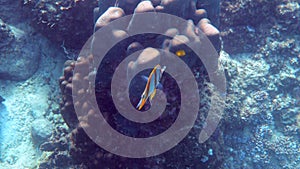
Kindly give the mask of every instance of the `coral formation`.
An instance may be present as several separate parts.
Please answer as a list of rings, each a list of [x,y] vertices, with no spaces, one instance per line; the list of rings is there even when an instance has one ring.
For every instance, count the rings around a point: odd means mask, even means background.
[[[60,104],[60,112],[66,123],[71,129],[73,129],[77,126],[78,122],[77,118],[73,114],[75,110],[74,107],[72,97],[72,80],[73,72],[72,74],[75,65],[75,61],[70,60],[65,62],[64,75],[59,80],[60,85],[60,89],[63,94],[62,101]]]
[[[89,0],[62,0],[26,0],[22,0],[23,5],[28,9],[23,12],[32,18],[33,24],[35,28],[41,32],[47,37],[52,40],[60,44],[64,43],[67,47],[72,48],[78,49],[82,47],[84,43],[93,32],[93,10],[97,5],[97,1]]]
[[[202,146],[198,144],[196,136],[200,129],[205,118],[204,113],[197,120],[197,124],[195,128],[185,140],[173,150],[165,154],[155,157],[147,159],[133,159],[120,157],[112,154],[104,150],[94,143],[86,134],[84,129],[91,128],[90,124],[97,115],[93,109],[88,110],[87,107],[89,101],[84,95],[95,92],[97,98],[107,110],[103,115],[111,122],[110,124],[118,130],[120,122],[118,116],[114,115],[109,99],[110,92],[110,79],[119,62],[125,57],[140,49],[145,49],[139,56],[135,62],[129,63],[128,73],[134,73],[135,69],[142,64],[147,64],[157,56],[161,55],[159,51],[150,47],[160,48],[174,53],[179,49],[184,50],[191,58],[182,57],[184,61],[188,64],[199,82],[200,89],[200,94],[207,98],[205,88],[207,87],[204,82],[207,76],[203,65],[193,57],[193,53],[183,43],[195,43],[194,40],[197,35],[196,29],[200,29],[210,38],[217,49],[220,50],[220,45],[219,32],[210,22],[206,17],[206,12],[202,9],[196,10],[196,6],[195,1],[186,1],[181,9],[181,13],[174,12],[178,7],[177,3],[182,1],[167,1],[157,2],[153,4],[149,1],[144,1],[137,4],[138,1],[128,1],[120,2],[119,7],[113,7],[106,9],[102,9],[105,1],[101,1],[102,6],[97,11],[102,14],[96,22],[95,27],[96,30],[106,25],[115,19],[134,11],[135,13],[151,11],[155,9],[169,13],[173,13],[186,18],[193,19],[183,32],[173,29],[166,30],[166,34],[175,35],[176,39],[158,35],[142,35],[129,38],[112,48],[104,60],[105,66],[101,73],[97,72],[93,66],[93,61],[97,55],[90,55],[87,57],[79,57],[77,61],[67,61],[65,65],[64,74],[59,81],[63,97],[61,105],[61,114],[73,133],[66,139],[71,141],[70,156],[76,161],[73,165],[80,164],[89,168],[104,166],[112,168],[139,167],[144,166],[160,168],[180,166],[200,167],[207,166],[217,166],[221,159],[211,162],[210,164],[206,163],[210,156],[217,156],[219,153],[212,154],[207,152],[212,148],[217,151],[223,149],[219,145],[222,141],[217,137],[211,139],[216,142],[209,142]],[[75,90],[76,96],[86,98],[73,103],[72,96],[73,83],[82,80],[87,81],[93,77],[97,76],[95,85],[90,88],[79,88]],[[77,119],[74,108],[76,107],[83,112],[88,112],[86,116],[79,116],[80,124]],[[124,36],[124,31],[118,29],[112,38],[119,38]],[[182,154],[186,161],[182,162],[177,161],[175,156],[179,152],[183,152]],[[82,69],[84,73],[80,73],[73,74],[74,67]],[[201,108],[203,112],[207,112],[207,106],[203,102]],[[208,159],[201,163],[193,163],[205,157]],[[125,132],[136,133],[134,129],[129,129]],[[169,124],[167,120],[165,123],[161,123],[160,127]],[[140,96],[137,96],[135,102],[137,102]],[[55,161],[55,156],[49,159]],[[93,44],[97,44],[96,37]],[[134,14],[132,20],[134,23]],[[47,146],[51,148],[56,146]]]
[[[229,84],[227,102],[228,106],[226,112],[230,112],[230,115],[224,116],[224,126],[222,126],[224,132],[226,149],[225,154],[231,154],[232,157],[224,161],[223,168],[233,168],[237,165],[252,168],[262,168],[267,165],[271,168],[295,168],[299,167],[299,130],[297,121],[297,117],[299,110],[299,104],[297,104],[297,95],[291,93],[292,89],[297,90],[297,84],[299,84],[299,79],[297,79],[296,73],[298,62],[290,63],[290,58],[296,58],[294,51],[299,51],[299,44],[292,45],[278,45],[276,51],[269,48],[274,42],[279,43],[273,39],[266,44],[261,52],[235,55],[230,58],[223,54],[221,59],[225,69],[227,70],[227,79]],[[286,46],[290,46],[289,50],[285,50]],[[230,130],[226,130],[226,126],[230,126]],[[297,36],[295,40],[300,39]]]

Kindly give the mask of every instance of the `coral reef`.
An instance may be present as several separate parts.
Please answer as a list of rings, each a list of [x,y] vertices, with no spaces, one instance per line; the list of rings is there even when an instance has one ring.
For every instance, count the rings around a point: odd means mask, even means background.
[[[14,38],[14,36],[12,32],[8,26],[9,25],[5,24],[0,18],[1,33],[0,36],[1,38],[0,45],[1,43],[0,48],[2,48],[11,43]]]
[[[60,44],[64,43],[67,47],[72,48],[78,49],[82,47],[86,40],[92,35],[93,31],[93,10],[97,5],[97,1],[89,0],[69,0],[65,1],[59,0],[23,0],[22,2],[27,10],[24,10],[24,13],[32,18],[32,21],[35,28],[41,32],[47,37],[52,40],[57,42]]]
[[[117,18],[134,11],[135,13],[151,11],[156,9],[164,12],[177,14],[182,17],[192,19],[191,25],[187,25],[184,32],[180,32],[175,29],[166,30],[166,33],[174,36],[182,41],[159,35],[141,35],[129,38],[112,48],[104,61],[105,65],[100,66],[102,69],[101,73],[97,72],[93,65],[93,61],[97,55],[88,54],[88,57],[79,56],[76,62],[72,61],[67,61],[65,65],[64,74],[59,81],[63,97],[61,105],[61,113],[65,121],[72,130],[71,135],[66,135],[67,139],[71,141],[69,153],[71,158],[74,160],[72,165],[90,168],[95,168],[99,166],[113,168],[138,168],[146,166],[149,168],[184,167],[189,166],[193,168],[197,168],[205,166],[218,166],[222,159],[215,160],[210,163],[205,163],[211,159],[211,156],[219,156],[218,152],[214,154],[210,151],[220,152],[222,148],[220,145],[222,142],[221,137],[214,137],[203,146],[197,142],[197,134],[202,127],[205,117],[205,113],[202,113],[196,121],[197,125],[182,143],[175,148],[166,153],[153,158],[143,159],[133,159],[116,156],[104,150],[94,143],[86,134],[84,129],[92,128],[91,124],[95,116],[98,116],[93,109],[87,109],[90,100],[84,95],[95,92],[97,98],[107,112],[103,114],[114,128],[120,131],[120,123],[123,123],[114,112],[109,101],[110,95],[110,79],[119,62],[127,56],[140,49],[146,49],[139,56],[136,61],[128,64],[128,73],[134,73],[135,69],[143,64],[148,64],[161,54],[158,50],[151,48],[152,47],[160,48],[175,53],[180,49],[184,50],[189,57],[182,57],[182,60],[188,64],[199,82],[200,94],[205,98],[209,98],[206,90],[207,86],[204,82],[207,76],[204,66],[192,57],[194,54],[185,45],[185,43],[197,43],[193,41],[197,35],[196,29],[200,29],[211,39],[217,50],[220,50],[220,45],[219,32],[210,22],[206,17],[206,12],[202,9],[196,10],[196,4],[192,4],[196,1],[189,1],[185,2],[183,7],[180,7],[181,13],[174,12],[178,7],[179,1],[164,1],[153,3],[149,1],[144,1],[137,4],[138,1],[128,1],[120,2],[119,7],[115,7],[103,9],[105,1],[101,1],[102,6],[97,11],[102,14],[96,22],[95,27],[96,30],[106,25]],[[83,80],[87,82],[92,76],[96,78],[95,86],[91,86],[88,88],[80,88],[76,89],[76,97],[81,98],[86,98],[73,103],[72,93],[73,83]],[[55,156],[51,156],[47,164],[43,163],[39,167],[48,166],[57,166],[53,161],[58,158]],[[74,107],[83,112],[88,112],[86,116],[79,116],[80,124],[75,113]],[[59,147],[59,141],[54,141],[46,144],[52,152],[54,147]],[[124,31],[118,29],[112,38],[119,38],[124,36]],[[156,126],[167,126],[173,118],[169,118],[163,123],[154,124]],[[208,109],[204,98],[201,108],[201,112],[207,112]],[[74,67],[84,70],[83,73],[79,73],[73,74]],[[135,130],[129,128],[119,132],[131,133],[135,133]],[[55,153],[64,154],[67,150],[59,150]],[[133,102],[137,102],[140,96],[136,96]],[[177,161],[177,158],[185,158],[185,161]],[[178,152],[181,152],[182,157],[176,157]],[[96,37],[93,44],[98,44]],[[202,159],[202,163],[196,162]],[[216,132],[216,134],[221,134],[221,132]],[[133,79],[132,85],[135,84]],[[132,21],[134,23],[134,15]],[[168,92],[172,95],[171,91]]]
[[[90,0],[86,1],[82,0],[76,1],[71,0],[65,1],[57,0],[53,1],[47,0],[21,0],[25,9],[23,13],[31,18],[35,28],[41,32],[50,39],[60,44],[63,44],[70,48],[80,49],[88,38],[93,34],[93,17],[94,21],[108,9],[106,8],[116,5],[123,9],[126,15],[133,13],[135,8],[140,1],[141,0],[125,0],[120,1],[100,0],[99,2]],[[174,14],[189,19],[193,19],[197,23],[200,15],[209,18],[215,26],[219,25],[218,17],[219,9],[219,0],[210,1],[202,0],[193,0],[185,1],[182,6],[182,1],[174,0],[152,0],[153,5],[157,11]],[[98,4],[99,8],[96,8]],[[207,14],[205,10],[208,10]],[[94,7],[95,9],[93,14]]]
[[[297,75],[299,64],[298,60],[299,56],[299,43],[295,43],[294,41],[299,41],[299,36],[294,36],[293,41],[288,36],[285,41],[278,41],[271,37],[258,53],[246,53],[230,56],[222,55],[221,61],[227,71],[228,83],[227,112],[231,114],[224,116],[224,124],[221,131],[224,131],[226,151],[224,153],[232,156],[223,163],[223,168],[236,168],[233,166],[242,166],[248,168],[265,168],[266,165],[269,168],[299,168],[299,129],[297,121],[297,117],[299,113],[299,99],[297,95],[292,92],[298,90],[299,79]],[[230,131],[225,127],[230,127]]]
[[[98,100],[103,101],[108,111],[104,115],[118,131],[126,133],[137,134],[136,130],[131,128],[123,130],[118,116],[114,115],[109,100],[109,82],[112,74],[120,60],[141,49],[146,49],[137,58],[144,58],[146,63],[138,59],[128,65],[128,73],[134,74],[137,68],[154,60],[160,53],[154,48],[161,48],[175,53],[179,48],[187,50],[183,44],[173,39],[152,35],[131,38],[117,45],[107,55],[105,71],[100,73],[95,70],[92,63],[95,55],[80,56],[76,62],[72,60],[65,63],[64,73],[59,82],[63,97],[60,107],[60,112],[71,131],[60,129],[54,134],[50,141],[41,145],[41,150],[52,154],[40,164],[39,168],[67,167],[80,168],[96,168],[100,166],[104,168],[234,168],[299,168],[300,159],[299,144],[300,119],[299,110],[299,64],[300,54],[299,35],[293,35],[299,33],[299,3],[295,0],[284,1],[280,0],[271,1],[263,0],[236,0],[232,1],[222,1],[220,27],[222,31],[221,34],[224,41],[224,50],[235,55],[229,56],[226,52],[221,51],[220,64],[225,68],[228,84],[227,106],[223,120],[219,128],[205,144],[199,144],[195,137],[203,125],[208,107],[207,76],[203,66],[195,66],[195,60],[182,58],[191,67],[199,85],[201,97],[205,99],[201,102],[201,110],[195,126],[186,138],[174,148],[161,155],[145,159],[133,159],[116,156],[104,150],[94,143],[86,134],[84,129],[91,128],[90,124],[97,115],[92,109],[87,109],[88,100],[83,99],[79,102],[73,103],[72,96],[73,83],[80,80],[88,81],[92,77],[98,77],[95,87],[78,89],[76,95],[82,96],[88,92],[95,92]],[[218,18],[213,17],[217,10],[212,12],[212,6],[204,1],[188,1],[183,5],[178,6],[179,1],[170,0],[166,1],[153,0],[141,2],[137,0],[129,0],[121,1],[114,7],[108,8],[115,5],[113,1],[99,1],[99,8],[94,11],[95,30],[107,25],[112,21],[127,14],[151,11],[158,11],[175,14],[187,19],[192,19],[193,25],[201,29],[210,39],[218,51],[220,50],[219,32],[213,25],[218,25]],[[174,35],[183,42],[189,42],[192,38],[194,32],[179,32],[175,29],[169,29],[166,33]],[[80,116],[80,125],[75,114],[74,106],[79,107],[82,112],[88,112],[86,116]],[[117,30],[112,38],[119,38],[126,35],[123,30]],[[83,74],[72,74],[75,66],[87,71]],[[132,102],[137,102],[139,95]],[[206,18],[212,19],[212,24]]]
[[[249,52],[255,52],[259,50],[261,46],[265,45],[267,37],[279,38],[283,35],[299,34],[299,23],[300,11],[299,2],[296,0],[289,0],[285,1],[279,0],[270,1],[266,0],[236,0],[232,1],[221,1],[221,17],[220,21],[222,38],[224,41],[224,50],[230,53]]]

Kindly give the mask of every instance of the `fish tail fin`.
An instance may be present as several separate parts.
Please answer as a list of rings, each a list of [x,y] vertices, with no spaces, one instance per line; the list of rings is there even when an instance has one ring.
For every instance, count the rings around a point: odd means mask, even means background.
[[[141,98],[137,106],[135,107],[139,110],[141,110],[145,104],[146,102],[147,101],[143,98]]]

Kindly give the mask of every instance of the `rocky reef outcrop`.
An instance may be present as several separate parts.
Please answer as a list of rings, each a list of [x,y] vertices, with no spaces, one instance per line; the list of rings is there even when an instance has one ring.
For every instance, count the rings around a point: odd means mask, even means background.
[[[32,123],[31,130],[31,134],[33,142],[37,147],[43,142],[47,141],[50,137],[52,134],[53,126],[48,120],[44,119],[40,118],[42,119],[37,119]]]
[[[34,74],[37,69],[39,65],[39,60],[41,55],[41,51],[38,44],[39,40],[38,37],[28,37],[28,33],[32,32],[32,30],[24,27],[24,25],[18,28],[14,26],[10,25],[6,23],[0,18],[0,79],[20,80],[24,80],[28,78]]]

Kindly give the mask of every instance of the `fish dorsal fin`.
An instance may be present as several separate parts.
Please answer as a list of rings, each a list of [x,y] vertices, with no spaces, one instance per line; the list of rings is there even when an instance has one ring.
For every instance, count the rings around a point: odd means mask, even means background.
[[[141,76],[143,80],[147,82],[149,78],[147,76],[143,75]]]

